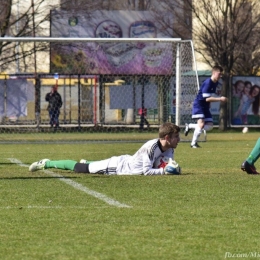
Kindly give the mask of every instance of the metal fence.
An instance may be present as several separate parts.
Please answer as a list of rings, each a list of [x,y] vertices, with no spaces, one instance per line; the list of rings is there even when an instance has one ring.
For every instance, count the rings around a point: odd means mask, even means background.
[[[45,128],[50,126],[49,121],[49,114],[47,109],[48,103],[45,99],[46,94],[50,91],[52,86],[57,85],[58,92],[62,98],[63,104],[60,110],[59,122],[61,127],[86,127],[99,125],[102,126],[118,126],[133,127],[158,126],[160,123],[174,120],[172,98],[173,93],[172,86],[173,79],[170,76],[163,80],[155,77],[138,77],[137,80],[134,76],[122,77],[101,77],[85,75],[60,75],[57,80],[53,74],[37,74],[37,76],[31,74],[9,75],[2,75],[0,81],[0,99],[2,99],[0,110],[1,120],[1,127],[8,127],[17,126]],[[151,82],[158,81],[158,80],[164,83],[155,84]],[[143,109],[144,113],[139,112]]]

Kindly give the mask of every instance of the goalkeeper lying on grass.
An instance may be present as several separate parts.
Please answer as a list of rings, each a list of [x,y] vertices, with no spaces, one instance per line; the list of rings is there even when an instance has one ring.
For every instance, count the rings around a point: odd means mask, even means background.
[[[65,170],[70,170],[79,173],[105,174],[112,175],[151,175],[174,174],[181,174],[180,168],[177,163],[173,160],[174,152],[174,148],[176,148],[180,140],[180,127],[170,123],[163,123],[159,129],[159,138],[148,141],[133,155],[124,155],[111,157],[111,158],[99,161],[92,161],[82,160],[79,162],[71,160],[65,160],[53,161],[46,159],[41,160],[30,165],[29,171],[33,172],[34,171],[53,168]],[[164,168],[153,168],[154,162],[162,155],[171,159]]]

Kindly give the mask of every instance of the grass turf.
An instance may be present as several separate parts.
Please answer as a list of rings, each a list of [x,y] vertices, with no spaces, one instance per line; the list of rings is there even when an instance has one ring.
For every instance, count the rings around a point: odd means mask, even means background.
[[[75,174],[69,171],[54,170],[50,171],[64,177],[55,176],[43,171],[32,173],[28,172],[28,168],[10,162],[9,158],[16,158],[26,166],[37,160],[45,158],[56,159],[71,159],[78,160],[82,158],[93,160],[103,159],[113,155],[132,154],[140,147],[141,143],[122,143],[42,144],[0,144],[0,229],[0,255],[1,259],[147,259],[223,259],[231,255],[238,258],[245,254],[253,259],[258,252],[260,237],[258,232],[259,220],[259,176],[248,175],[240,170],[240,165],[252,149],[259,135],[258,132],[246,134],[236,133],[208,133],[208,142],[201,143],[202,149],[191,149],[188,143],[180,143],[176,151],[175,159],[182,167],[183,174],[179,176],[108,176]],[[117,207],[77,189],[61,180],[73,181],[92,191],[98,192],[129,207]],[[256,167],[260,169],[260,163],[256,162]]]

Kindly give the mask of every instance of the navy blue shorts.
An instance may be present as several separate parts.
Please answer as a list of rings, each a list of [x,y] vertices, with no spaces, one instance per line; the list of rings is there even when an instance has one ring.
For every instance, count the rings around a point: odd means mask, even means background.
[[[201,104],[194,103],[192,111],[192,118],[195,119],[204,119],[205,122],[213,122],[212,116],[210,111],[209,107],[205,107],[200,105]]]

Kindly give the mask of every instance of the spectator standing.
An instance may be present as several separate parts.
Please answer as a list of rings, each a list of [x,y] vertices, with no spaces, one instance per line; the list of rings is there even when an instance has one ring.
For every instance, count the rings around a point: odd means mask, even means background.
[[[148,129],[150,126],[150,125],[146,117],[147,117],[147,109],[145,108],[140,108],[138,109],[138,113],[140,116],[140,129],[143,129],[144,128],[144,124],[148,125],[147,126]]]
[[[60,108],[61,108],[63,103],[62,100],[61,95],[58,93],[57,88],[56,86],[52,86],[51,90],[50,92],[46,94],[45,99],[48,103],[49,102],[47,109],[49,113],[50,121],[50,126],[55,128],[59,127],[59,122]]]

